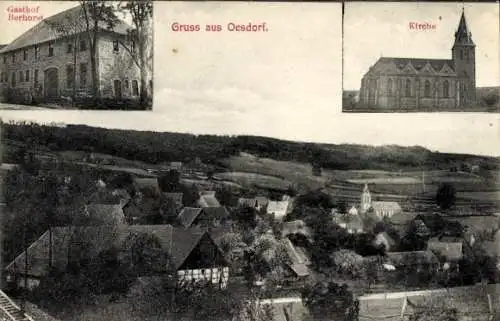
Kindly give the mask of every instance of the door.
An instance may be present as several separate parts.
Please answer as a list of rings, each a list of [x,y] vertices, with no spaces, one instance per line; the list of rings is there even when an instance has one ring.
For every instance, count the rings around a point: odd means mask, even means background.
[[[122,97],[122,92],[121,81],[119,80],[114,80],[114,88],[115,98],[117,99],[121,99]]]
[[[45,96],[49,98],[57,98],[58,96],[58,69],[56,68],[50,68],[44,71],[44,80]]]

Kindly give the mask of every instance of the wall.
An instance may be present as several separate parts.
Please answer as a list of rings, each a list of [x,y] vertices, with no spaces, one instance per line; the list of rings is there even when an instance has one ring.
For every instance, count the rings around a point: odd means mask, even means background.
[[[109,33],[102,33],[99,38],[98,54],[99,56],[99,70],[101,93],[102,97],[110,98],[114,97],[115,94],[113,85],[115,80],[120,80],[122,87],[122,96],[124,97],[133,98],[132,84],[133,80],[137,80],[140,89],[140,70],[130,55],[121,44],[118,47],[118,53],[113,51],[113,41],[119,39],[123,42],[125,42],[125,36]],[[125,80],[128,80],[128,86],[125,86]]]
[[[67,45],[68,41],[63,39],[59,39],[53,42],[54,55],[49,57],[48,54],[49,43],[39,44],[39,56],[35,59],[35,46],[30,46],[10,52],[4,53],[0,55],[0,62],[3,71],[7,72],[8,76],[8,86],[12,89],[12,73],[16,72],[16,84],[14,88],[23,91],[28,91],[34,89],[34,71],[38,69],[38,84],[42,86],[42,92],[44,92],[44,71],[50,68],[58,68],[58,85],[60,94],[67,89],[66,66],[70,65],[73,66],[73,53],[67,53]],[[87,72],[87,82],[89,86],[91,81],[90,70],[90,62],[89,49],[83,52],[77,51],[76,68],[78,73],[80,63],[88,63]],[[21,71],[25,80],[26,71],[29,71],[29,81],[19,81],[19,72]],[[14,52],[16,56],[15,62],[12,62],[12,53]],[[26,60],[24,58],[24,50],[28,50]],[[3,56],[7,56],[7,61],[5,65]],[[79,75],[77,72],[77,85],[79,85]]]

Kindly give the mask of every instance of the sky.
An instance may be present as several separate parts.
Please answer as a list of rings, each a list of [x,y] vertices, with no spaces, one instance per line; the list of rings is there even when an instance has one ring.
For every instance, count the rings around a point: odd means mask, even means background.
[[[154,95],[152,112],[88,111],[24,111],[0,110],[3,120],[26,120],[46,123],[57,122],[112,128],[180,132],[197,134],[250,135],[267,136],[290,140],[339,144],[348,143],[375,145],[395,144],[405,146],[419,145],[436,151],[500,156],[500,114],[468,113],[354,114],[341,114],[342,72],[342,52],[341,3],[329,3],[156,2],[154,6]],[[228,22],[243,23],[266,23],[268,32],[254,33],[221,31],[217,33],[199,32],[175,32],[170,29],[174,22],[193,25],[220,24],[226,29]]]
[[[451,50],[462,11],[462,3],[434,3],[422,2],[392,3],[349,2],[345,4],[344,57],[344,90],[359,90],[362,77],[368,70],[381,56],[392,57],[405,57],[443,59],[451,59]],[[463,3],[468,28],[476,45],[476,82],[478,87],[500,86],[500,61],[499,50],[500,46],[499,9],[498,3]],[[436,29],[424,31],[409,30],[409,22],[436,24]]]

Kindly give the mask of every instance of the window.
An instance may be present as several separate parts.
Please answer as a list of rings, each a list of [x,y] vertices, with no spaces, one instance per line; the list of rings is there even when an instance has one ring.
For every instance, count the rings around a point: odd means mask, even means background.
[[[15,63],[16,61],[16,56],[14,51],[12,54],[12,62]]]
[[[405,96],[407,97],[411,97],[411,80],[409,79],[406,80],[405,89]]]
[[[136,45],[135,41],[132,40],[131,43],[131,51],[134,52],[136,51]]]
[[[48,46],[48,56],[50,57],[54,56],[54,48],[52,43],[49,43]]]
[[[127,91],[129,90],[129,81],[130,80],[126,79],[124,81],[124,90]]]
[[[387,86],[387,94],[388,96],[392,96],[393,92],[393,81],[392,79],[388,79]]]
[[[424,86],[424,97],[428,98],[431,97],[431,85],[429,80],[426,80]]]
[[[459,50],[460,54],[460,59],[463,60],[464,59],[463,55],[463,51],[461,50]]]
[[[443,97],[448,98],[449,96],[449,83],[446,79],[443,83]]]
[[[22,83],[24,79],[24,77],[22,76],[24,76],[22,71],[19,71],[19,83]]]
[[[28,54],[28,52],[26,48],[23,52],[23,60],[27,60]]]
[[[74,70],[72,65],[68,65],[66,68],[66,83],[68,88],[73,88],[74,84]]]
[[[35,60],[38,60],[39,57],[40,47],[36,45],[34,48],[35,56]]]
[[[132,83],[132,92],[133,90],[132,95],[134,96],[138,96],[139,94],[138,82],[137,80],[133,80]]]
[[[87,50],[87,46],[85,40],[80,40],[80,52],[86,51]]]
[[[86,63],[82,63],[81,65],[80,63],[80,87],[86,87],[87,83],[87,65]]]
[[[73,51],[73,45],[72,43],[68,43],[67,46],[67,53],[72,53]]]
[[[14,72],[12,72],[11,83],[12,83],[12,87],[15,87],[16,85],[16,73]]]
[[[26,70],[25,73],[25,81],[28,82],[30,81],[30,77],[29,77],[30,75],[29,70]]]
[[[35,69],[34,72],[34,84],[36,88],[38,84],[38,75],[39,77],[38,73],[39,73],[38,69]]]
[[[118,53],[119,51],[119,44],[118,40],[114,40],[113,43],[113,51],[114,53]]]
[[[5,54],[3,57],[3,63],[6,64],[7,62],[7,57]]]

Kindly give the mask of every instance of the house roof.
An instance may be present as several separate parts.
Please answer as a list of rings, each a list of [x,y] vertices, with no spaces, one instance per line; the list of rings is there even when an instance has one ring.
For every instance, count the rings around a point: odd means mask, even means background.
[[[203,208],[184,207],[180,213],[179,212],[178,218],[179,222],[185,227],[187,227],[191,226],[191,225],[201,212]]]
[[[428,249],[432,251],[437,254],[444,256],[448,260],[454,261],[459,260],[463,257],[463,241],[457,241],[453,239],[448,242],[448,241],[442,239],[436,238],[431,238],[428,242]]]
[[[297,276],[302,277],[308,276],[310,273],[309,269],[308,268],[305,264],[290,264],[289,266],[290,268]]]
[[[309,313],[308,309],[304,305],[302,302],[298,301],[299,302],[281,303],[273,302],[272,306],[273,310],[273,321],[302,321],[306,320],[305,318]]]
[[[239,198],[238,201],[238,206],[243,207],[253,207],[251,208],[257,207],[258,203],[258,201],[254,198]]]
[[[157,237],[162,249],[170,255],[174,267],[178,269],[202,238],[208,232],[198,229],[175,228],[170,225],[129,225],[112,229],[103,226],[67,227],[56,227],[46,232],[28,248],[28,275],[41,277],[49,272],[49,244],[52,239],[53,266],[58,265],[65,267],[67,265],[69,248],[81,249],[83,242],[86,250],[85,257],[93,257],[115,245],[121,248],[128,237],[132,234],[143,233]],[[6,267],[7,271],[24,274],[24,263],[25,251]]]
[[[288,209],[289,205],[289,201],[269,201],[268,205],[267,206],[267,213],[276,215],[277,217],[281,217],[286,216]]]
[[[268,205],[269,201],[270,200],[266,197],[262,196],[259,196],[255,197],[255,198],[260,206],[264,206],[263,207]]]
[[[124,222],[125,216],[121,204],[89,204],[85,206],[86,210],[86,214],[90,217],[97,219],[103,224],[114,224],[117,222]]]
[[[33,27],[18,37],[9,44],[0,50],[0,53],[4,53],[26,47],[61,38],[61,35],[55,27],[59,28],[59,26],[66,27],[66,29],[70,30],[75,27],[74,21],[84,21],[83,8],[79,5],[44,19]],[[133,28],[121,20],[113,27],[113,32],[126,35],[128,30]],[[105,22],[99,21],[99,28],[102,30],[109,30],[107,25]],[[83,23],[82,26],[77,27],[83,31]]]
[[[294,264],[303,264],[307,266],[311,263],[309,258],[305,249],[301,247],[296,247],[287,237],[285,240],[285,247],[288,255],[293,265]]]
[[[208,207],[200,208],[184,207],[183,210],[179,213],[178,218],[179,222],[185,227],[190,227],[197,218],[201,215],[205,219],[210,219],[223,220],[228,218],[229,214],[226,208],[222,206],[217,206],[215,207]]]
[[[215,196],[216,195],[201,195],[198,201],[198,205],[202,207],[216,207],[221,205]]]

